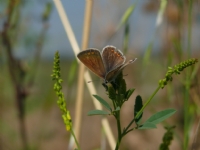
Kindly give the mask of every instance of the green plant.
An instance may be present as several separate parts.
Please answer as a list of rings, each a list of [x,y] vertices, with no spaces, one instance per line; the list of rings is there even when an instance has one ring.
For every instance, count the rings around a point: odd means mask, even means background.
[[[57,53],[56,51],[54,59],[53,74],[51,75],[52,79],[53,80],[55,81],[54,85],[54,89],[56,93],[56,94],[58,97],[57,103],[62,113],[62,117],[67,131],[71,131],[70,132],[74,138],[77,146],[79,150],[80,148],[80,147],[75,135],[72,127],[72,123],[70,113],[68,109],[67,111],[66,103],[63,92],[61,91],[62,89],[61,83],[64,81],[61,79],[60,59],[60,57],[58,51]]]
[[[130,97],[134,91],[134,89],[132,89],[126,90],[126,84],[124,79],[122,73],[118,76],[114,82],[108,83],[105,87],[108,94],[109,99],[111,99],[113,104],[113,106],[111,106],[104,100],[99,96],[98,95],[94,95],[94,97],[109,111],[99,110],[93,110],[88,113],[88,115],[113,115],[115,118],[117,122],[118,133],[118,137],[116,147],[115,149],[118,150],[122,139],[127,133],[133,130],[140,129],[149,129],[156,128],[156,124],[157,124],[163,121],[172,115],[177,111],[173,109],[168,109],[158,112],[154,114],[148,119],[143,123],[140,122],[144,110],[149,103],[153,98],[160,88],[164,88],[167,83],[173,79],[172,76],[174,74],[178,74],[186,68],[198,62],[198,60],[193,58],[185,61],[178,64],[173,67],[168,67],[168,70],[165,76],[165,78],[159,81],[159,85],[157,88],[150,97],[145,103],[146,104],[142,105],[142,99],[139,95],[136,97],[134,111],[134,116],[130,123],[122,130],[121,126],[120,117],[120,111],[124,102],[126,102]],[[134,122],[137,126],[131,127]]]
[[[131,131],[138,129],[149,129],[156,128],[156,125],[161,122],[173,115],[177,111],[173,109],[168,109],[160,111],[154,114],[148,119],[144,122],[141,121],[144,110],[149,103],[160,89],[165,87],[169,81],[172,81],[172,74],[178,74],[186,68],[198,62],[198,59],[190,59],[176,65],[173,67],[169,67],[164,79],[159,81],[159,85],[147,101],[143,105],[142,98],[139,94],[135,100],[134,113],[133,118],[127,126],[123,128],[121,126],[121,122],[120,115],[123,104],[128,101],[130,97],[133,93],[135,89],[127,89],[125,79],[124,81],[122,72],[117,76],[115,80],[109,83],[103,85],[107,93],[108,97],[112,102],[112,106],[104,99],[97,95],[93,95],[108,111],[102,110],[92,110],[88,112],[88,116],[97,115],[112,115],[115,117],[117,125],[118,136],[116,145],[115,150],[118,150],[123,137]],[[62,113],[62,117],[66,126],[67,130],[71,132],[74,137],[76,142],[77,142],[74,134],[72,128],[71,117],[70,119],[69,111],[67,111],[66,106],[64,99],[63,93],[61,91],[62,87],[61,86],[62,79],[60,79],[59,55],[56,52],[54,61],[53,78],[56,82],[54,86],[54,89],[59,98],[57,102]],[[135,126],[132,124],[135,123]]]
[[[22,142],[23,149],[26,150],[29,148],[26,130],[25,116],[26,114],[26,107],[25,109],[26,100],[30,95],[30,90],[35,80],[36,72],[37,68],[39,64],[40,56],[43,46],[46,34],[48,30],[48,26],[47,26],[52,10],[52,2],[47,2],[42,14],[40,16],[42,19],[41,26],[42,24],[42,29],[38,36],[38,40],[33,44],[35,49],[34,54],[31,58],[32,58],[30,65],[27,65],[29,61],[23,59],[16,56],[16,52],[22,36],[27,38],[22,39],[24,41],[23,47],[26,49],[31,49],[30,43],[33,43],[26,36],[27,35],[22,33],[24,27],[22,19],[22,9],[25,5],[25,1],[15,0],[8,0],[6,1],[0,1],[0,3],[6,6],[4,11],[7,12],[2,14],[2,28],[0,31],[0,35],[1,55],[1,60],[5,59],[9,73],[10,80],[12,84],[14,98],[16,105],[18,115],[19,125],[19,129]],[[29,70],[28,67],[33,68]]]
[[[173,130],[175,127],[176,126],[172,126],[170,127],[165,127],[166,131],[167,130],[163,137],[163,144],[162,142],[159,148],[159,150],[169,150],[169,144],[170,146],[172,139],[173,141],[173,133],[174,135]]]

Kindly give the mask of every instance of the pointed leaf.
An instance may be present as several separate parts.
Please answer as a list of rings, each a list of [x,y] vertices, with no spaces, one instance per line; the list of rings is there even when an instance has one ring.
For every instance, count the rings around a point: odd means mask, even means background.
[[[110,111],[112,111],[112,110],[109,104],[103,99],[99,96],[97,95],[93,95],[104,107]]]
[[[150,122],[146,122],[137,129],[152,129],[157,128],[155,124]]]
[[[150,122],[156,124],[157,124],[168,118],[173,115],[176,111],[175,109],[167,109],[156,113],[153,115],[148,119],[147,120],[146,122]]]
[[[136,117],[137,113],[140,111],[143,106],[142,99],[140,95],[138,95],[135,100],[134,111],[134,117]],[[139,117],[135,118],[135,121],[136,123],[140,121],[139,120],[142,118],[143,112]]]
[[[118,28],[127,22],[127,21],[130,17],[135,7],[134,3],[133,5],[132,5],[128,8],[124,14],[121,19],[120,24]]]
[[[106,111],[102,110],[92,110],[88,112],[88,116],[97,115],[110,115],[110,113]]]
[[[127,22],[125,26],[124,37],[123,44],[123,48],[124,54],[126,54],[128,50],[129,41],[129,37],[130,31],[129,23]]]
[[[126,93],[126,98],[125,96],[126,100],[128,100],[134,91],[136,89],[129,89]]]

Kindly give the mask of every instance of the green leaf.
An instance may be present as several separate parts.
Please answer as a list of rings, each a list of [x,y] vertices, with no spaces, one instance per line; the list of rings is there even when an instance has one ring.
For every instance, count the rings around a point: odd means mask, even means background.
[[[119,80],[119,83],[116,82],[118,85],[121,85],[117,87],[118,91],[119,94],[123,94],[124,95],[126,93],[126,83],[125,80],[122,78]],[[123,76],[122,76],[123,77]]]
[[[150,117],[150,118],[146,120],[146,122],[150,122],[156,124],[157,124],[163,121],[173,115],[176,111],[175,109],[167,109],[156,113]]]
[[[126,93],[126,97],[125,95],[126,100],[128,100],[134,91],[136,89],[129,89]]]
[[[92,110],[88,112],[88,116],[97,115],[110,115],[110,113],[106,111],[102,110]]]
[[[130,16],[132,13],[135,7],[134,3],[133,5],[130,6],[126,11],[122,17],[118,28],[124,24],[126,24],[126,23],[130,17]]]
[[[142,99],[140,95],[138,95],[135,100],[134,111],[134,117],[136,117],[137,113],[140,111],[143,106]],[[135,118],[135,121],[137,124],[142,117],[143,113],[137,118]]]
[[[99,96],[97,95],[93,95],[104,107],[110,111],[112,111],[112,109],[108,103],[103,99]]]
[[[155,124],[150,122],[146,122],[137,129],[153,129],[157,128]]]
[[[130,31],[129,23],[127,22],[125,26],[124,37],[123,44],[123,48],[124,54],[126,54],[128,50],[129,37]]]

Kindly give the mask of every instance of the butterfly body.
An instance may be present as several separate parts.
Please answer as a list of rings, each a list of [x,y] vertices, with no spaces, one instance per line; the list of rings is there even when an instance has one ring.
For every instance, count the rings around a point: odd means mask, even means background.
[[[101,78],[104,79],[104,83],[112,82],[123,69],[126,66],[134,62],[137,59],[131,60],[129,60],[126,64],[125,62],[126,58],[120,50],[116,49],[116,47],[110,45],[103,48],[102,52],[101,53],[98,49],[92,48],[88,49],[80,52],[77,56],[82,63],[86,66],[94,73]]]

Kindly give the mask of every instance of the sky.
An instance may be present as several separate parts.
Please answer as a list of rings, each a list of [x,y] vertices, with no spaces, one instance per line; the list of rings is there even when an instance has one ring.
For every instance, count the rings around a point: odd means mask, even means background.
[[[158,12],[156,11],[149,13],[144,11],[144,6],[149,0],[140,0],[136,2],[136,0],[122,0],[124,1],[116,0],[94,0],[91,26],[89,47],[101,49],[107,45],[113,45],[119,49],[122,49],[124,32],[124,27],[122,27],[108,43],[107,41],[110,35],[116,28],[119,23],[121,18],[128,7],[133,4],[136,4],[133,14],[131,16],[129,21],[130,25],[130,29],[129,52],[133,54],[143,52],[145,51],[149,43],[153,40],[154,42],[154,46],[153,51],[158,51],[162,48],[163,34],[163,30],[166,30],[165,19],[159,28],[155,28],[156,17]],[[70,59],[74,59],[75,56],[73,52],[67,36],[57,11],[55,6],[52,0],[32,0],[26,1],[21,12],[22,16],[21,23],[23,28],[19,42],[16,47],[15,54],[19,57],[30,57],[34,52],[34,44],[29,43],[29,41],[37,41],[38,36],[42,28],[41,19],[41,15],[44,9],[46,2],[52,2],[53,6],[52,13],[50,17],[49,23],[49,27],[43,47],[42,57],[47,58],[53,58],[55,51],[59,50],[60,54]],[[85,0],[61,0],[62,3],[69,20],[77,41],[80,48],[81,46],[84,14],[85,4]],[[200,38],[200,21],[193,25],[193,35],[192,46],[196,48],[200,47],[200,42],[196,42],[195,40]],[[0,11],[4,10],[2,5],[2,7],[0,7]],[[0,21],[1,26],[3,21]],[[200,17],[200,12],[198,13]],[[185,35],[187,36],[187,31]]]
[[[133,1],[125,0],[122,2],[114,0],[109,1],[105,0],[98,1],[94,0],[93,11],[92,17],[89,47],[101,49],[107,45],[113,45],[120,49],[122,48],[123,37],[124,27],[123,27],[116,33],[114,38],[108,43],[106,42],[108,38],[108,34],[117,27],[123,14],[130,5],[136,3]],[[130,44],[129,42],[130,47],[134,47],[138,50],[144,51],[150,41],[153,37],[154,33],[153,28],[155,25],[156,13],[154,14],[148,15],[144,13],[142,8],[145,1],[139,1],[130,19]],[[63,54],[66,53],[69,57],[73,57],[73,53],[71,47],[64,29],[57,11],[55,6],[50,23],[51,25],[51,29],[49,29],[49,34],[53,35],[53,38],[49,38],[50,43],[56,43],[51,45],[47,45],[44,48],[44,52],[48,52],[48,49],[52,49],[52,51],[59,49]],[[62,2],[73,30],[76,38],[79,44],[79,47],[81,47],[82,36],[83,24],[84,13],[85,1],[79,1],[79,3],[75,0],[71,1],[69,0],[63,1]],[[160,46],[159,45],[159,37],[156,43],[156,47]],[[153,36],[146,36],[151,35]]]

